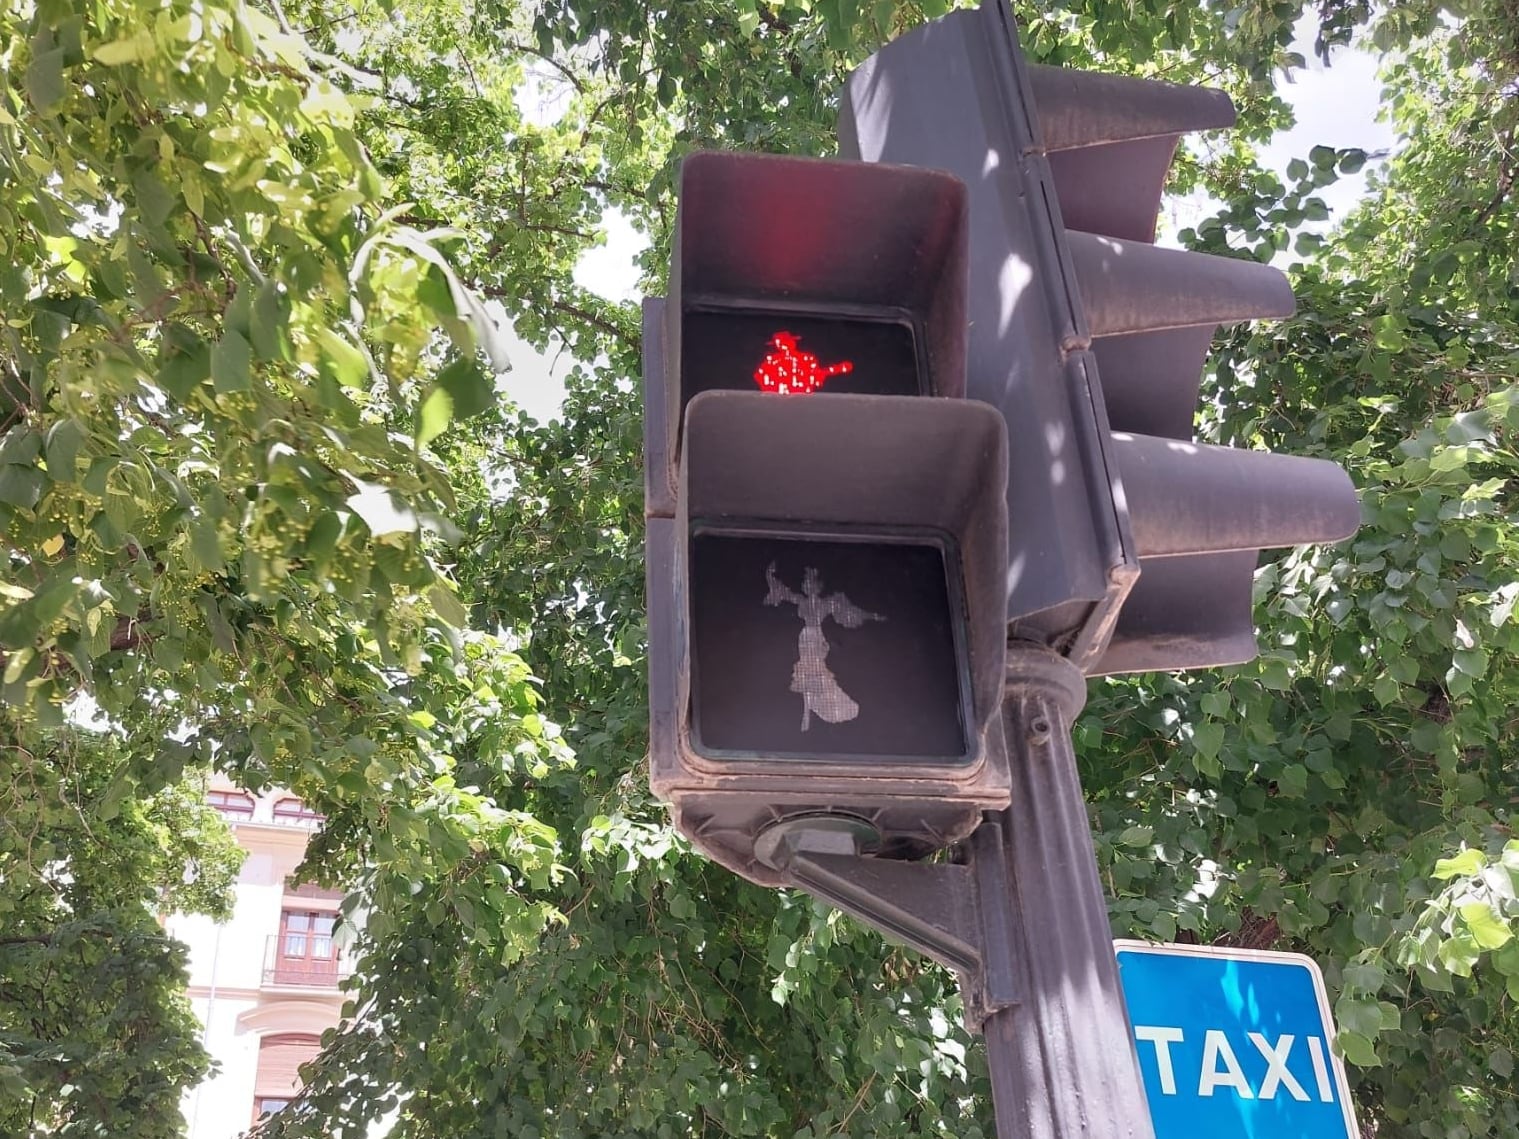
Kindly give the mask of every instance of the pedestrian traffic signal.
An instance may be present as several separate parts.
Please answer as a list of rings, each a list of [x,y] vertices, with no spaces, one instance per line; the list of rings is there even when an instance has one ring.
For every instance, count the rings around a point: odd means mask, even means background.
[[[652,786],[674,805],[679,828],[711,856],[758,882],[779,879],[753,855],[756,837],[774,822],[817,814],[853,820],[885,854],[920,855],[970,833],[984,810],[1007,803],[1008,778],[998,716],[1005,646],[1003,632],[1005,427],[996,409],[964,400],[966,225],[964,186],[948,174],[832,161],[701,153],[684,161],[670,296],[645,305],[646,451]]]
[[[1191,437],[1201,371],[1212,335],[1221,323],[1291,314],[1291,290],[1281,273],[1250,261],[1152,248],[1160,194],[1178,140],[1185,132],[1232,124],[1234,109],[1224,94],[1196,87],[1027,65],[1020,54],[1006,0],[986,0],[979,9],[958,11],[887,44],[853,74],[841,104],[840,141],[845,156],[952,171],[966,181],[970,197],[971,257],[967,395],[999,406],[1010,431],[1008,623],[1012,636],[1053,646],[1088,673],[1210,666],[1254,656],[1250,582],[1260,549],[1343,538],[1353,532],[1360,516],[1353,486],[1333,462],[1198,445]]]

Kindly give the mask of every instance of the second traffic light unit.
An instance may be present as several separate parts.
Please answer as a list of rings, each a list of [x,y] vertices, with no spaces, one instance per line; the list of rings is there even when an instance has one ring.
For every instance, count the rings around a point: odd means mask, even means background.
[[[1251,261],[1153,247],[1162,188],[1179,139],[1186,132],[1232,125],[1235,112],[1226,94],[1205,88],[1026,64],[1007,0],[985,0],[907,33],[878,51],[851,76],[841,102],[841,152],[871,162],[905,163],[957,173],[969,186],[972,254],[967,396],[999,407],[1013,435],[1008,490],[1010,552],[1006,615],[1011,636],[1052,647],[1090,674],[1206,667],[1249,660],[1255,653],[1250,587],[1259,549],[1347,538],[1360,520],[1355,490],[1333,462],[1193,443],[1192,431],[1202,369],[1213,334],[1221,324],[1292,313],[1292,290],[1280,271]]]
[[[779,880],[753,853],[758,836],[777,822],[820,815],[880,853],[908,858],[942,847],[974,830],[983,810],[1007,804],[1008,778],[997,713],[1003,680],[1007,456],[1003,420],[993,407],[964,400],[967,248],[966,194],[958,179],[937,172],[820,160],[702,152],[684,162],[670,295],[645,306],[646,451],[652,786],[673,804],[679,828],[708,855],[757,882]]]

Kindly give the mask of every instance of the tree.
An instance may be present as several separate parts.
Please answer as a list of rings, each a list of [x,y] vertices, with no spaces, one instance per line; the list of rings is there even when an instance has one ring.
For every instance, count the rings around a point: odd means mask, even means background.
[[[46,990],[26,991],[0,1024],[12,1061],[4,1117],[18,1131],[84,1133],[138,1102],[132,1125],[143,1135],[174,1134],[178,1092],[205,1069],[178,987],[178,952],[152,926],[153,909],[175,899],[128,888],[137,866],[150,884],[174,881],[173,863],[219,840],[212,822],[194,839],[131,856],[132,832],[111,840],[117,889],[27,904],[37,883],[89,883],[124,802],[147,810],[212,764],[251,787],[283,783],[329,816],[315,873],[361,885],[373,910],[367,935],[380,953],[415,914],[467,916],[497,962],[532,942],[549,908],[519,888],[557,875],[555,837],[531,817],[494,804],[495,787],[569,761],[555,730],[539,717],[528,671],[502,637],[460,631],[467,618],[442,562],[453,500],[447,474],[424,448],[450,420],[491,403],[491,325],[438,250],[454,238],[399,223],[354,126],[356,106],[273,16],[242,3],[149,6],[127,3],[6,5],[3,210],[0,488],[8,557],[0,625],[5,707],[0,720],[8,786],[35,789],[0,855],[5,894],[16,919],[1,968],[21,976],[48,954]],[[133,1051],[145,1032],[164,1062],[118,1072],[118,1087],[87,1101],[67,1055]],[[115,982],[141,974],[133,1015],[102,1019],[92,1013],[111,993],[98,968],[107,949]],[[477,782],[456,779],[459,751],[490,775]],[[224,872],[210,874],[200,905],[216,908]],[[106,725],[102,733],[80,726],[84,696]],[[73,754],[90,762],[64,782]]]
[[[5,875],[0,907],[0,1124],[8,1134],[23,1135],[40,1128],[82,1134],[102,1120],[158,1108],[204,1072],[206,1061],[193,1018],[183,1001],[184,948],[166,937],[153,915],[170,909],[226,917],[226,891],[241,862],[241,852],[193,787],[168,787],[149,795],[125,796],[113,777],[124,760],[120,743],[108,737],[51,733],[43,757],[10,745],[0,757],[0,863]]]
[[[270,1131],[348,1135],[393,1108],[397,1135],[986,1134],[984,1078],[945,975],[800,896],[757,890],[694,858],[645,787],[638,314],[576,287],[572,269],[611,207],[648,233],[651,292],[667,257],[678,157],[697,145],[827,153],[840,78],[879,41],[946,8],[941,2],[579,0],[373,3],[102,0],[88,7],[10,2],[4,10],[4,149],[0,483],[9,555],[0,620],[6,761],[37,818],[74,804],[47,849],[7,838],[0,895],[25,916],[0,968],[23,976],[38,945],[52,952],[51,992],[87,994],[93,961],[70,921],[115,910],[119,967],[152,972],[131,1025],[33,991],[0,1011],[0,1120],[18,1133],[88,1129],[132,1097],[135,1135],[172,1133],[174,1099],[203,1067],[174,984],[173,952],[142,921],[182,877],[186,861],[218,848],[217,823],[190,807],[198,773],[213,765],[253,787],[282,782],[328,816],[305,872],[351,886],[367,914],[349,1010],[297,1107]],[[1109,681],[1095,691],[1078,738],[1117,931],[1304,948],[1326,963],[1367,1126],[1387,1135],[1511,1133],[1517,851],[1506,845],[1513,790],[1512,672],[1515,283],[1512,272],[1515,25],[1496,0],[1447,29],[1434,5],[1319,7],[1322,47],[1364,29],[1396,56],[1394,108],[1406,140],[1367,207],[1327,239],[1297,236],[1299,317],[1225,339],[1207,431],[1221,441],[1332,454],[1351,466],[1368,504],[1368,526],[1347,548],[1278,557],[1260,576],[1263,660],[1227,674]],[[1207,185],[1227,203],[1192,239],[1239,255],[1270,256],[1322,210],[1312,192],[1365,156],[1315,150],[1282,186],[1255,166],[1252,147],[1285,121],[1273,77],[1287,67],[1298,6],[1089,3],[1020,12],[1030,53],[1049,61],[1223,84],[1242,107],[1242,130],[1179,165],[1179,186]],[[575,358],[563,422],[534,425],[498,402],[501,359],[484,302],[499,304],[523,336]],[[119,1048],[142,1031],[169,1059],[83,1093],[48,1048]],[[119,846],[126,872],[67,906],[22,911],[23,885],[73,874]],[[186,826],[142,848],[106,821],[147,817],[182,801]],[[528,81],[554,94],[559,115],[524,114],[517,95]],[[194,904],[214,910],[227,873],[217,861]],[[81,727],[86,694],[106,727]]]

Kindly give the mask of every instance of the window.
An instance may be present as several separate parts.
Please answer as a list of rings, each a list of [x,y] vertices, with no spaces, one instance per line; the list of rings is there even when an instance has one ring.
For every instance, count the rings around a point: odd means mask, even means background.
[[[298,798],[286,797],[277,801],[273,809],[273,817],[276,824],[281,825],[314,828],[324,820],[324,816],[308,807]]]
[[[335,960],[335,948],[331,934],[335,924],[335,914],[310,911],[285,911],[282,916],[282,941],[281,956],[288,959],[317,960]]]
[[[289,1033],[266,1036],[261,1039],[255,1084],[254,1107],[254,1121],[264,1115],[272,1114],[286,1107],[300,1089],[299,1067],[317,1056],[320,1050],[320,1039],[315,1035]]]
[[[251,796],[242,792],[213,790],[206,793],[206,802],[225,817],[234,821],[251,819],[254,811],[254,802]]]
[[[266,979],[281,986],[286,984],[327,986],[335,985],[339,974],[337,948],[333,936],[337,915],[329,911],[301,910],[285,910],[281,916],[280,932],[272,940],[271,967]]]

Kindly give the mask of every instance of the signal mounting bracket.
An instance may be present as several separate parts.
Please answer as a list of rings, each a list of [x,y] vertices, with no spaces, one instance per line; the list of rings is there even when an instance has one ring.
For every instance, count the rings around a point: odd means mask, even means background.
[[[866,821],[838,813],[787,818],[767,828],[755,841],[755,856],[793,885],[845,912],[887,936],[918,951],[957,974],[965,1004],[966,1028],[976,1032],[987,1015],[1016,1003],[1012,991],[1008,941],[985,926],[976,871],[959,857],[949,862],[903,862],[872,856],[879,837]],[[1002,826],[989,814],[978,831]],[[988,951],[995,958],[990,986],[986,965]]]

